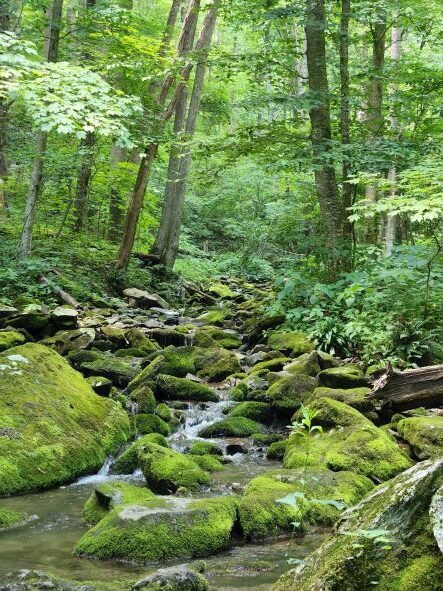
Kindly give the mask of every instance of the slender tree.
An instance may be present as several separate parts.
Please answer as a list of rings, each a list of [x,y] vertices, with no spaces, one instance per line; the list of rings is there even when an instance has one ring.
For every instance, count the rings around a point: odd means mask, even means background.
[[[8,165],[6,155],[6,150],[8,134],[8,119],[9,103],[6,98],[0,98],[0,221],[7,218],[7,198],[5,186],[8,174]],[[11,0],[1,0],[0,5],[0,32],[3,33],[10,30],[11,22]]]
[[[19,248],[19,258],[27,258],[31,251],[33,228],[38,197],[41,190],[42,178],[44,162],[44,157],[47,141],[47,133],[41,130],[37,134],[35,155],[32,170],[29,190],[25,208],[22,233]],[[46,17],[47,23],[45,37],[45,57],[48,62],[56,62],[58,57],[63,0],[52,0],[47,10]]]

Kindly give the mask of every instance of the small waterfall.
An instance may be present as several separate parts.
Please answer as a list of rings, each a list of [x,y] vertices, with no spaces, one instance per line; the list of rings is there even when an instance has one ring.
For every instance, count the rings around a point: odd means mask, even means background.
[[[109,478],[110,469],[115,459],[115,457],[111,455],[106,458],[102,466],[96,474],[83,477],[79,478],[73,485],[80,485],[94,483],[99,483],[108,480]]]

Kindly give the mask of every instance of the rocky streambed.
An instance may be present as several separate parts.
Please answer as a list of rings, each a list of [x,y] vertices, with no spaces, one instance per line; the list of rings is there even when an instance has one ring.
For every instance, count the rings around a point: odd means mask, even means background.
[[[302,333],[282,328],[283,317],[265,314],[259,303],[272,296],[260,287],[226,280],[192,296],[178,312],[158,295],[133,289],[124,291],[125,300],[110,299],[106,308],[77,310],[67,307],[49,307],[19,297],[16,305],[0,308],[0,496],[0,589],[144,589],[171,591],[258,589],[341,590],[380,588],[387,591],[442,590],[442,545],[443,419],[436,410],[415,409],[399,415],[378,407],[369,395],[369,379],[360,365],[342,362],[321,351]]]

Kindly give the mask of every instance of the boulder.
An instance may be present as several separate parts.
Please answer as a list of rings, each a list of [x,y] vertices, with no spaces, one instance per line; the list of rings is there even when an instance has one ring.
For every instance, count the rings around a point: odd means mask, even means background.
[[[169,446],[168,442],[164,436],[158,433],[151,433],[140,437],[133,442],[114,462],[111,467],[111,472],[114,474],[131,474],[140,467],[139,454],[143,449],[146,444],[154,443],[163,447],[168,448]]]
[[[222,437],[248,437],[253,434],[263,432],[264,428],[261,424],[244,417],[231,417],[226,419],[215,422],[202,429],[198,433],[199,437],[211,438]]]
[[[319,375],[319,379],[322,386],[333,388],[348,388],[367,387],[368,381],[361,370],[355,364],[348,364],[343,366],[326,369],[321,371]]]
[[[247,401],[235,406],[229,413],[229,417],[244,417],[260,423],[271,423],[273,416],[273,414],[271,405],[266,403],[253,401]]]
[[[31,517],[26,513],[24,512],[6,509],[0,509],[0,532],[3,530],[21,526],[32,518],[36,518],[36,516]]]
[[[149,335],[153,340],[157,342],[160,347],[163,348],[173,345],[175,347],[183,346],[186,345],[188,339],[187,334],[175,329],[167,328],[154,328],[149,331]]]
[[[74,551],[76,555],[107,559],[116,559],[142,563],[205,557],[227,549],[237,520],[237,503],[235,497],[222,497],[197,500],[184,498],[167,500],[159,499],[159,509],[152,508],[151,503],[123,504],[118,505],[94,527],[83,535],[77,544]]]
[[[96,335],[94,328],[80,328],[75,330],[66,330],[57,332],[55,335],[46,338],[40,343],[55,350],[63,356],[71,351],[76,351],[86,349],[94,342]]]
[[[165,437],[169,436],[170,432],[170,428],[168,424],[157,415],[153,414],[137,414],[135,417],[135,423],[136,429],[139,434],[145,435],[151,433],[159,433]]]
[[[8,318],[8,325],[15,328],[23,328],[33,334],[39,334],[48,324],[50,319],[49,310],[47,307],[37,303],[30,303],[19,307],[20,312],[14,316]]]
[[[146,591],[159,591],[163,590],[174,591],[209,591],[210,587],[208,582],[202,574],[184,565],[172,567],[158,570],[157,572],[135,583],[132,588],[134,590],[143,589]]]
[[[370,389],[365,387],[353,388],[337,388],[317,387],[313,392],[311,396],[307,399],[307,403],[325,397],[345,403],[363,413],[373,413],[375,409],[375,401],[366,397],[371,393]]]
[[[164,360],[164,356],[157,356],[149,364],[136,374],[134,378],[130,382],[125,389],[124,394],[129,395],[141,387],[148,388],[152,388],[154,385],[157,377],[163,369]]]
[[[162,374],[158,375],[154,391],[158,399],[169,400],[202,401],[218,401],[219,397],[216,392],[203,383],[197,382],[184,378],[180,378],[173,376]]]
[[[159,345],[154,341],[150,340],[143,331],[137,328],[132,328],[125,331],[125,338],[131,348],[134,348],[144,352],[146,354],[155,351],[159,349]]]
[[[78,311],[74,308],[68,305],[64,305],[56,308],[52,310],[51,315],[52,323],[59,329],[72,329],[76,328],[78,320]]]
[[[169,308],[170,307],[166,301],[158,295],[154,293],[150,293],[146,291],[135,288],[128,288],[123,291],[123,295],[127,298],[131,306],[140,308],[145,309],[149,309],[153,307]]]
[[[412,417],[403,419],[398,422],[396,427],[399,434],[411,447],[416,457],[420,460],[443,457],[443,416],[421,416],[419,417]]]
[[[160,417],[163,421],[168,422],[173,418],[173,414],[170,408],[164,403],[159,403],[155,408],[155,414]]]
[[[257,541],[292,533],[295,530],[301,531],[313,526],[331,526],[337,520],[344,509],[355,504],[374,487],[373,483],[364,476],[345,471],[339,472],[313,467],[307,469],[287,470],[282,469],[269,471],[251,480],[247,486],[239,503],[240,524],[244,534],[249,540]]]
[[[289,358],[280,356],[275,358],[267,359],[257,363],[251,368],[248,370],[248,374],[256,374],[257,372],[261,372],[261,370],[267,370],[275,372],[282,370],[289,360]]]
[[[199,456],[208,455],[223,456],[223,450],[215,444],[211,442],[201,441],[195,441],[192,445],[190,449],[190,454]]]
[[[268,400],[265,392],[269,386],[268,381],[259,375],[248,376],[248,377],[240,382],[231,390],[230,394],[232,399],[238,402],[250,400],[260,401],[264,401]]]
[[[219,308],[214,308],[203,313],[195,319],[195,322],[201,324],[217,326],[222,326],[225,320],[226,314],[224,311]]]
[[[241,371],[240,363],[236,355],[231,351],[220,348],[210,350],[201,350],[195,360],[195,366],[198,376],[206,378],[211,382],[215,382],[220,381],[237,372]]]
[[[20,332],[14,331],[4,330],[6,331],[0,331],[0,352],[4,351],[18,345],[25,343],[25,337]]]
[[[430,523],[432,528],[433,534],[441,553],[443,554],[443,484],[438,490],[433,497],[431,504],[430,511]]]
[[[113,585],[111,589],[107,583],[93,582],[89,582],[86,586],[84,582],[69,581],[50,575],[41,571],[25,569],[21,569],[7,574],[3,577],[0,583],[0,591],[34,591],[38,589],[44,590],[59,591],[123,591],[122,587]]]
[[[283,439],[283,440],[272,443],[269,447],[266,454],[266,458],[270,460],[277,460],[282,461],[284,457],[287,447],[289,443],[289,439]]]
[[[83,377],[68,364],[66,360],[54,351],[39,344],[28,343],[0,353],[0,495],[16,494],[54,486],[70,481],[83,474],[98,470],[108,455],[114,452],[128,437],[130,428],[127,415],[118,402],[97,395]]]
[[[327,468],[336,471],[346,470],[365,475],[375,481],[382,481],[392,478],[402,471],[410,467],[411,461],[387,432],[377,427],[368,419],[355,409],[341,402],[326,398],[322,398],[310,404],[307,408],[312,412],[316,412],[313,423],[324,427],[325,431],[321,433],[315,432],[311,435],[301,434],[291,436],[284,457],[284,467],[289,468],[296,468],[307,465]]]
[[[146,443],[139,452],[139,460],[141,468],[149,487],[155,492],[159,494],[174,494],[179,488],[183,488],[189,491],[196,490],[202,485],[207,484],[210,480],[209,476],[193,459],[186,455],[153,443]]]
[[[282,576],[273,588],[273,591],[360,591],[374,587],[384,591],[438,591],[443,588],[443,558],[432,532],[429,510],[433,497],[437,492],[443,476],[443,459],[424,461],[407,470],[392,480],[377,487],[356,505],[344,513],[333,534],[314,552],[294,569]]]
[[[86,379],[87,382],[95,392],[99,395],[104,396],[108,396],[111,392],[113,385],[111,380],[102,376],[92,376]]]
[[[105,353],[97,353],[94,360],[80,363],[80,369],[83,374],[88,377],[97,375],[105,377],[111,380],[114,385],[118,387],[125,387],[134,377],[137,371],[137,369],[130,363],[121,359]]]
[[[290,376],[281,378],[272,384],[266,392],[266,399],[270,402],[277,413],[288,420],[296,410],[300,407],[301,403],[305,402],[314,390],[318,383],[317,379],[303,374],[296,374]]]
[[[133,410],[137,413],[151,414],[154,413],[156,406],[156,400],[154,394],[152,390],[149,386],[145,385],[141,385],[131,392],[129,396],[130,400],[134,403],[135,408]]]
[[[193,344],[198,347],[207,348],[222,347],[228,349],[238,349],[242,344],[240,337],[234,331],[226,330],[221,330],[220,328],[213,326],[202,326],[197,328],[194,335]]]
[[[282,352],[283,353],[292,357],[296,357],[305,353],[309,353],[315,349],[314,343],[308,339],[307,335],[300,332],[278,331],[270,334],[267,343],[270,349]]]
[[[319,362],[319,355],[316,350],[311,352],[302,354],[294,360],[287,364],[282,368],[286,371],[291,374],[303,374],[314,377],[320,373],[321,369]]]

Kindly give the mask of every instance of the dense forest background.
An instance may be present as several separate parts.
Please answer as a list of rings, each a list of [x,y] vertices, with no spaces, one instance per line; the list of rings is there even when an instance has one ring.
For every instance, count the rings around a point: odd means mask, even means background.
[[[204,283],[221,274],[274,284],[269,306],[273,312],[285,312],[288,327],[305,329],[322,349],[344,357],[358,356],[369,365],[388,361],[399,366],[442,362],[443,298],[442,215],[443,211],[442,120],[442,4],[437,0],[353,0],[330,1],[236,0],[229,1],[167,0],[1,0],[0,17],[0,296],[7,305],[24,292],[41,299],[52,297],[49,285],[38,281],[43,276],[81,299],[95,302],[128,286],[165,285],[176,290],[182,280]]]

